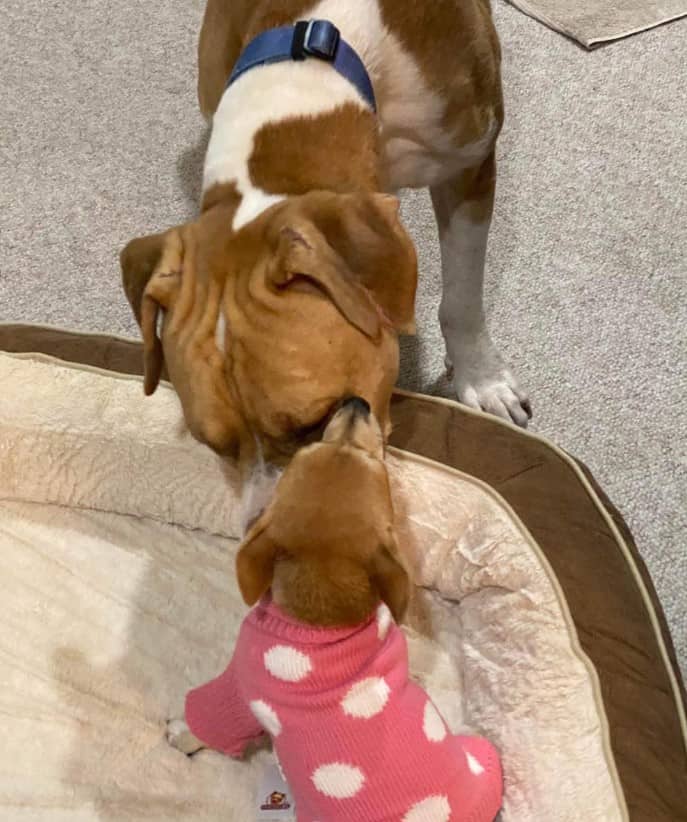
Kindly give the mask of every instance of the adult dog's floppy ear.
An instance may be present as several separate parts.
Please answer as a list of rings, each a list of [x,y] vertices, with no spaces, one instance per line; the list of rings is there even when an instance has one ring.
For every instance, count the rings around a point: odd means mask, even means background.
[[[281,227],[276,265],[271,271],[270,278],[275,287],[284,287],[301,278],[311,281],[328,296],[347,320],[370,338],[377,338],[383,322],[404,333],[414,333],[414,306],[417,281],[417,258],[413,243],[400,222],[398,198],[384,194],[329,194],[314,192],[300,198],[295,213],[288,214],[286,226]]]
[[[250,530],[236,557],[236,571],[238,584],[245,603],[250,606],[254,605],[268,589],[272,583],[276,553],[276,545],[267,533],[267,525],[264,514]]]
[[[342,258],[319,236],[307,228],[302,230],[286,227],[281,232],[279,252],[279,268],[273,271],[271,282],[279,288],[287,286],[296,280],[305,278],[319,287],[329,298],[348,321],[368,337],[378,338],[383,317],[371,293],[359,283]]]
[[[363,285],[370,290],[395,329],[402,333],[415,334],[415,300],[418,274],[416,249],[400,218],[400,203],[397,197],[387,194],[374,194],[363,198],[352,194],[353,201],[347,208],[351,225],[345,236],[349,243],[343,253],[355,266],[358,253],[362,255],[364,262],[359,266]]]
[[[377,590],[381,598],[389,608],[396,622],[400,622],[407,608],[409,597],[409,589],[410,585],[408,575],[405,569],[397,558],[397,551],[394,537],[390,546],[381,545],[373,557],[369,571],[370,581]]]
[[[170,308],[180,287],[183,256],[183,245],[181,229],[177,228],[166,232],[135,239],[128,243],[120,255],[124,291],[141,328],[144,350],[144,388],[146,395],[153,394],[160,380],[164,362],[162,347],[157,331],[159,308],[166,310]]]

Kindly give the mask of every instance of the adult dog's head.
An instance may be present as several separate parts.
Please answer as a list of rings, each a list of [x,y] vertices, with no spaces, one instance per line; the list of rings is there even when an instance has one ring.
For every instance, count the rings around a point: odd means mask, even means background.
[[[164,233],[132,240],[121,254],[124,288],[143,332],[146,394],[156,389],[164,366],[180,397],[190,432],[220,453],[235,455],[259,438],[269,460],[287,459],[298,447],[318,435],[340,396],[358,395],[367,399],[386,433],[389,427],[388,404],[398,371],[398,332],[413,332],[417,263],[413,244],[400,223],[396,198],[383,194],[314,192],[286,198],[237,231],[230,228],[240,197],[232,185],[221,186],[197,220]]]

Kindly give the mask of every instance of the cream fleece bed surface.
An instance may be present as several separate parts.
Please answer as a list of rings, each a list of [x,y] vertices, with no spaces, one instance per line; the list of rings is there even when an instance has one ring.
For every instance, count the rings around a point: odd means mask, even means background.
[[[235,762],[208,750],[188,759],[164,742],[164,720],[180,714],[186,690],[220,671],[228,660],[244,608],[234,581],[232,557],[237,547],[239,509],[235,472],[185,433],[175,393],[166,386],[145,400],[140,380],[60,364],[45,357],[0,355],[0,558],[5,600],[0,615],[0,707],[4,724],[0,749],[0,818],[4,820],[153,820],[176,819],[246,822],[255,819],[256,782],[271,754],[264,750],[247,762]],[[406,626],[413,675],[425,686],[454,730],[467,726],[488,735],[502,751],[506,782],[503,822],[609,822],[628,818],[610,750],[595,672],[579,648],[569,615],[547,562],[513,513],[490,488],[467,476],[402,452],[391,453],[390,466],[401,541],[418,586]]]

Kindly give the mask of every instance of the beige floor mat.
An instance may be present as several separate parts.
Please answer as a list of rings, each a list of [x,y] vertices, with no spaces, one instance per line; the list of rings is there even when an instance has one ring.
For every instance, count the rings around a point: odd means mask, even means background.
[[[577,40],[588,48],[644,31],[687,15],[687,0],[620,0],[611,3],[601,0],[509,0],[518,8],[552,28]]]

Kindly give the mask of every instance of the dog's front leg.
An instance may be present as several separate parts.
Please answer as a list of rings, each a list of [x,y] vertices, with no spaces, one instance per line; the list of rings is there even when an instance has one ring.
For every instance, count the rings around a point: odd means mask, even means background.
[[[447,365],[459,400],[465,404],[511,420],[525,428],[531,413],[528,396],[520,387],[493,344],[486,327],[483,304],[483,285],[487,240],[493,209],[496,175],[494,153],[482,164],[430,189],[439,230],[441,250],[443,289],[439,317],[447,351]]]
[[[203,742],[193,735],[184,719],[177,718],[168,720],[166,728],[166,738],[169,744],[186,755],[191,755],[204,748],[205,746]]]

